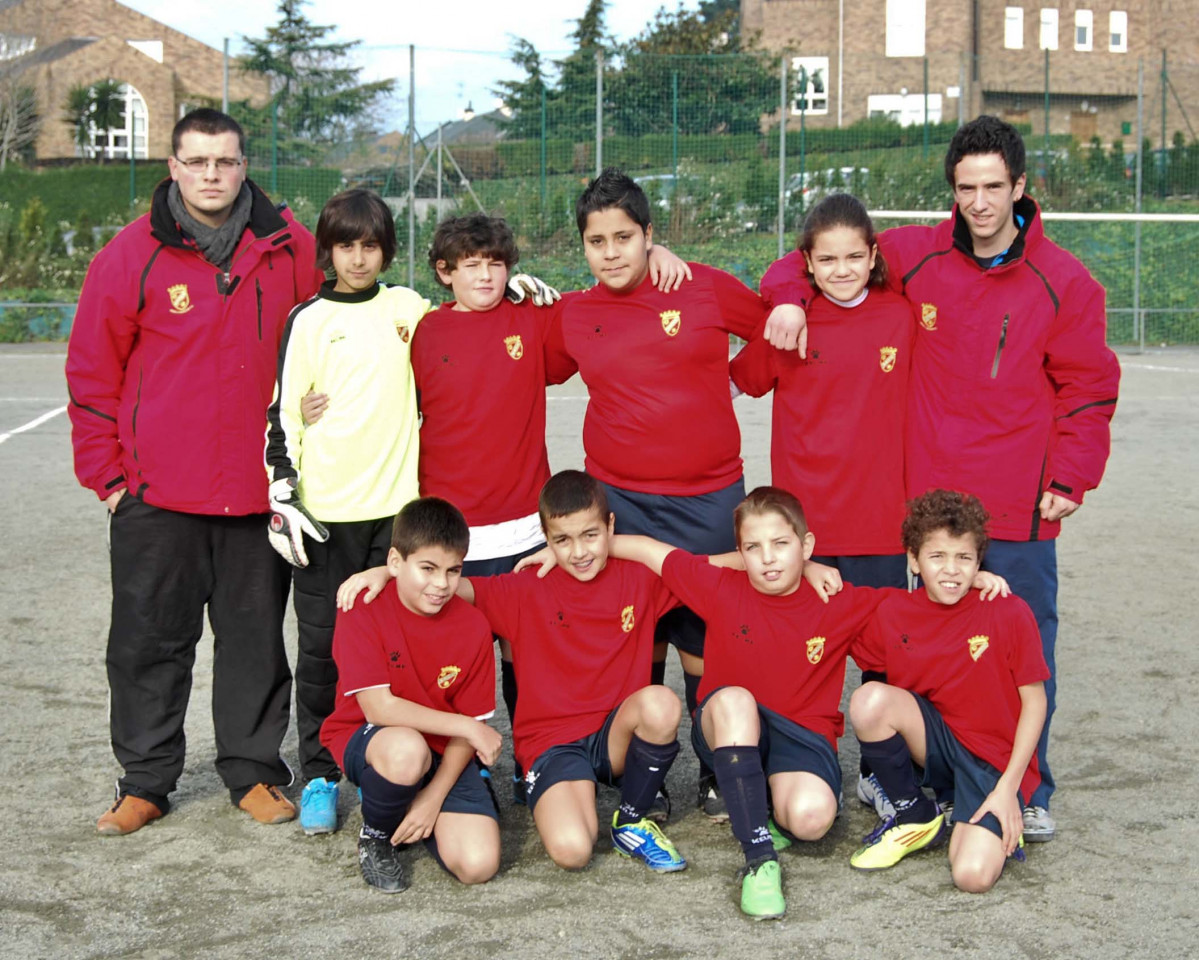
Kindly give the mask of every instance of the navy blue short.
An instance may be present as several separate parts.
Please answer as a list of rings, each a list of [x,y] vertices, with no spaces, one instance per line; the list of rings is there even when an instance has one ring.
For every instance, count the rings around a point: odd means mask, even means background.
[[[601,481],[609,500],[609,506],[615,516],[615,532],[619,534],[637,534],[651,537],[694,554],[705,555],[725,553],[736,549],[733,527],[733,511],[745,497],[744,479],[739,479],[723,489],[693,496],[680,496],[642,493],[612,486]],[[705,627],[703,620],[687,608],[681,607],[670,611],[660,619],[655,631],[655,641],[673,643],[679,650],[703,658]]]
[[[908,588],[908,563],[906,553],[891,555],[832,556],[813,556],[811,560],[837,569],[845,582],[858,586],[881,588],[885,587]]]
[[[842,797],[842,778],[837,754],[825,738],[780,714],[759,704],[760,739],[758,745],[764,771],[768,777],[774,774],[790,772],[807,772],[818,776],[828,784],[839,804]],[[697,708],[692,726],[692,743],[699,761],[714,770],[714,751],[705,740],[702,729],[702,713],[709,699],[722,688],[718,688],[710,693]]]
[[[959,742],[935,707],[921,696],[913,694],[923,715],[926,741],[926,761],[921,785],[932,788],[939,797],[948,789],[954,792],[953,822],[968,822],[987,797],[995,789],[1002,772],[972,753]],[[1002,828],[997,818],[988,812],[978,824],[1002,838]],[[1019,792],[1021,808],[1027,800]]]
[[[460,814],[475,814],[487,816],[498,821],[499,817],[497,805],[493,795],[482,775],[476,759],[472,759],[451,788],[442,805],[442,812]],[[348,780],[358,786],[363,771],[367,765],[365,755],[368,744],[378,732],[387,728],[367,723],[359,728],[347,743],[343,756],[344,772]],[[441,755],[432,750],[432,763],[421,783],[422,787],[429,782],[440,765]]]
[[[531,811],[547,789],[557,783],[565,781],[588,781],[618,788],[620,779],[612,774],[608,749],[608,742],[611,726],[619,707],[611,711],[598,731],[570,743],[552,746],[540,754],[525,775],[528,807]]]

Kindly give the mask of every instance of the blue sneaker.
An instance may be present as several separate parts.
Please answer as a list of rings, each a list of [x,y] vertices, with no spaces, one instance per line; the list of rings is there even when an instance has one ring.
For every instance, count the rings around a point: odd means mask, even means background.
[[[645,818],[630,824],[617,825],[618,812],[614,812],[611,834],[613,844],[617,852],[623,856],[641,860],[653,872],[676,872],[685,869],[688,864],[654,821]]]
[[[300,824],[304,834],[308,836],[331,833],[337,831],[337,805],[339,793],[337,782],[331,782],[323,778],[315,778],[305,786],[301,796]]]

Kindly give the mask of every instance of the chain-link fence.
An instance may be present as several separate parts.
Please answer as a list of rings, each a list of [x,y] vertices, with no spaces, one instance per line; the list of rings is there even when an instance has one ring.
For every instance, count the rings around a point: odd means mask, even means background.
[[[673,56],[627,53],[622,61],[585,58],[554,84],[507,84],[508,105],[438,123],[418,124],[421,91],[409,66],[426,57],[450,57],[463,76],[497,76],[500,64],[496,55],[397,50],[400,130],[381,135],[356,129],[330,130],[266,106],[245,114],[251,177],[311,226],[327,197],[348,186],[368,186],[386,197],[396,214],[401,248],[388,278],[432,293],[435,283],[423,259],[435,224],[444,215],[478,209],[508,218],[521,242],[522,266],[567,289],[590,284],[574,223],[574,199],[601,166],[617,165],[636,179],[651,197],[656,238],[688,258],[723,267],[754,286],[768,264],[791,245],[807,208],[831,190],[858,194],[886,228],[894,211],[945,212],[953,202],[943,171],[944,148],[961,122],[984,111],[1002,116],[1023,131],[1028,149],[1028,190],[1047,211],[1047,233],[1084,262],[1108,290],[1110,336],[1114,342],[1199,343],[1199,278],[1177,266],[1177,253],[1199,240],[1199,145],[1191,116],[1199,117],[1199,64],[1120,60],[1101,77],[1080,79],[1048,53],[972,58],[949,52],[876,63],[795,53]],[[10,171],[0,175],[0,240],[21,244],[20,221],[28,196],[45,194],[44,227],[77,236],[143,208],[164,171],[160,163],[94,166],[86,170]],[[1145,223],[1112,217],[1142,212],[1173,217]],[[1097,221],[1055,220],[1058,213],[1096,215]],[[56,278],[55,290],[70,288],[69,270]],[[85,244],[76,259],[85,266],[89,252]],[[0,297],[14,285],[0,277]]]

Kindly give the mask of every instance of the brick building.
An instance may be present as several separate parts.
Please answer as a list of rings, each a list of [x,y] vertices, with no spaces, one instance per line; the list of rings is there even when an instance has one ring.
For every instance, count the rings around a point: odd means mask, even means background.
[[[1035,4],[1011,0],[741,0],[742,30],[759,33],[761,46],[788,56],[791,72],[808,80],[805,93],[797,92],[789,114],[815,126],[843,126],[870,116],[887,116],[906,124],[924,120],[926,62],[929,119],[948,120],[988,113],[1031,124],[1035,134],[1045,132],[1047,53],[1049,132],[1071,134],[1084,142],[1096,134],[1105,142],[1134,134],[1139,60],[1145,61],[1146,136],[1159,132],[1164,91],[1168,132],[1181,129],[1193,138],[1186,114],[1199,115],[1199,7],[1195,0],[1038,0]],[[1162,51],[1167,53],[1172,90],[1162,90]]]
[[[126,102],[124,129],[93,132],[86,154],[128,159],[131,146],[137,159],[164,158],[170,153],[170,133],[176,120],[201,97],[221,101],[223,80],[223,53],[112,0],[0,0],[0,74],[35,89],[42,124],[34,153],[38,160],[80,156],[74,129],[62,119],[69,90],[112,78],[123,83]],[[267,96],[266,82],[231,69],[229,98],[262,102]]]

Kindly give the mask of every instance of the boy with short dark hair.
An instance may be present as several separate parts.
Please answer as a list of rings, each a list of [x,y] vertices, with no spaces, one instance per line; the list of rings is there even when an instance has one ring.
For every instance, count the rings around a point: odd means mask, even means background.
[[[939,841],[948,829],[945,816],[919,788],[955,789],[949,859],[955,885],[968,892],[985,892],[998,880],[1007,857],[1016,854],[1022,841],[1024,807],[1041,780],[1035,751],[1047,711],[1044,682],[1049,676],[1033,614],[1025,602],[1014,596],[983,604],[966,594],[987,550],[987,514],[977,497],[938,489],[912,501],[902,531],[910,565],[924,586],[913,593],[890,592],[852,654],[863,669],[883,671],[888,683],[866,682],[850,698],[850,715],[862,752],[894,805],[896,814],[883,820],[851,858],[851,865],[863,871],[891,867],[907,854]],[[923,784],[917,782],[912,761],[923,768]]]
[[[463,883],[485,882],[499,866],[499,832],[496,805],[475,761],[493,763],[500,749],[500,735],[483,722],[493,714],[495,677],[491,632],[483,615],[454,595],[470,536],[466,522],[456,507],[436,497],[410,501],[395,517],[386,565],[396,584],[373,603],[339,615],[332,650],[339,675],[336,705],[321,729],[321,741],[351,781],[361,787],[363,824],[358,841],[358,860],[366,883],[385,893],[397,893],[408,887],[397,846],[424,840],[440,863]]]
[[[319,742],[321,724],[334,707],[337,673],[332,653],[337,587],[352,572],[385,560],[395,513],[417,494],[418,435],[416,397],[409,356],[412,335],[430,303],[409,288],[382,286],[377,279],[396,254],[395,222],[383,199],[369,190],[353,189],[332,197],[321,211],[316,233],[318,267],[332,274],[314,297],[292,310],[282,337],[274,399],[267,412],[265,459],[273,512],[269,536],[273,547],[294,566],[294,602],[298,624],[296,707],[301,773],[304,783],[299,818],[305,834],[329,833],[337,829],[338,765]],[[305,420],[301,402],[312,387],[339,397],[316,424]]]
[[[641,188],[624,173],[610,167],[590,183],[576,203],[577,223],[586,259],[598,284],[563,306],[563,340],[590,392],[583,432],[587,471],[602,481],[617,518],[617,532],[649,535],[699,554],[722,554],[735,548],[729,518],[745,494],[740,453],[740,434],[729,391],[729,333],[749,340],[765,322],[768,308],[759,297],[729,273],[692,263],[693,282],[666,294],[648,282],[648,257],[654,246],[649,202]],[[688,610],[680,609],[660,623],[654,681],[662,682],[668,641],[679,650],[689,711],[693,713],[703,665],[703,622]],[[714,820],[728,819],[711,771],[701,770],[698,802]]]

